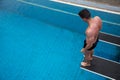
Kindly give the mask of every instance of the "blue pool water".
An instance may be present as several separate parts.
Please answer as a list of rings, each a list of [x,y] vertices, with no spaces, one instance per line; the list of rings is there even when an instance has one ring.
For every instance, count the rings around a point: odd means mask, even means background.
[[[82,35],[76,32],[72,32],[68,30],[61,28],[59,28],[56,26],[32,19],[28,18],[12,13],[4,11],[0,11],[0,25],[1,23],[0,30],[0,38],[1,36],[0,43],[0,80],[93,80],[94,77],[94,80],[106,80],[106,79],[102,77],[85,71],[80,69],[80,63],[83,57],[81,53],[79,52],[82,47],[83,43],[84,35]]]
[[[19,0],[1,0],[0,3],[1,3],[0,8],[0,80],[109,80],[105,78],[81,69],[80,67],[80,63],[83,58],[83,54],[79,52],[83,45],[83,42],[85,37],[84,32],[86,28],[85,26],[87,26],[79,17],[75,15],[71,15],[70,13],[77,14],[79,10],[83,8],[63,4],[52,2],[48,0],[20,0],[22,1],[26,1],[30,2],[30,4],[18,1]],[[99,16],[104,20],[111,22],[112,23],[107,23],[103,22],[103,25],[102,32],[109,33],[115,35],[120,36],[120,32],[119,34],[120,29],[119,27],[120,19],[119,15],[115,15],[110,13],[101,12],[101,11],[90,10],[93,16],[97,15]],[[98,45],[95,50],[95,55],[106,58],[113,61],[120,62],[120,47],[112,44],[106,43],[102,41],[99,41]],[[117,23],[118,25],[114,24],[110,24],[113,23]]]

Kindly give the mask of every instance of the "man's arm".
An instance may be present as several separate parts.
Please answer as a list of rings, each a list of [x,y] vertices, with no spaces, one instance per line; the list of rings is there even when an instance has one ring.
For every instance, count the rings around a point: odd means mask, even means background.
[[[86,44],[87,44],[85,48],[83,49],[87,50],[91,48],[93,44],[94,40],[94,38],[92,34],[90,33],[89,32],[86,36]]]

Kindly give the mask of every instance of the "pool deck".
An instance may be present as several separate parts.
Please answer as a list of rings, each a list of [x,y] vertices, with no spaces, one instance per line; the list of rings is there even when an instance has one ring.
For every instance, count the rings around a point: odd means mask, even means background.
[[[113,3],[114,5],[109,4],[109,3],[107,0],[108,4],[107,4],[103,1],[100,2],[95,0],[90,0],[92,1],[88,0],[55,0],[58,1],[63,1],[72,3],[80,5],[84,5],[92,7],[101,8],[102,9],[109,10],[117,12],[120,12],[120,6],[118,5],[119,4],[114,1],[111,2],[115,2]],[[120,2],[119,0],[118,2]],[[115,7],[115,5],[116,5],[116,6]]]

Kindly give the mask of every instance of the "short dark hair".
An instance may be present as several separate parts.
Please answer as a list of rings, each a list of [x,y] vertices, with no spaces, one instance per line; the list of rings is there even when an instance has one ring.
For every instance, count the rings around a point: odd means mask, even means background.
[[[90,12],[86,9],[81,10],[78,14],[81,18],[84,18],[89,19],[91,16]]]

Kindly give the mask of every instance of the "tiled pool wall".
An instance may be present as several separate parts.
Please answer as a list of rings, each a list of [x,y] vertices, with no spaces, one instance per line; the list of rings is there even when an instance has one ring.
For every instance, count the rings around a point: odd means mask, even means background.
[[[79,11],[83,9],[84,8],[72,6],[59,3],[53,2],[49,0],[9,0],[11,1],[7,0],[1,0],[0,3],[1,3],[0,8],[4,10],[11,11],[15,13],[17,13],[24,16],[39,20],[44,21],[51,24],[56,25],[60,27],[69,29],[73,31],[79,32],[80,33],[84,33],[85,30],[87,26],[87,24],[80,19],[78,15],[77,15]],[[96,16],[96,15],[101,17],[102,21],[103,20],[103,25],[102,32],[108,33],[112,34],[117,35],[119,36],[120,34],[120,30],[119,26],[120,28],[119,22],[120,24],[120,15],[108,13],[103,12],[94,10],[91,10],[89,9],[92,15],[92,16]],[[106,22],[104,22],[104,21],[108,21]],[[118,24],[113,24],[116,23]]]

